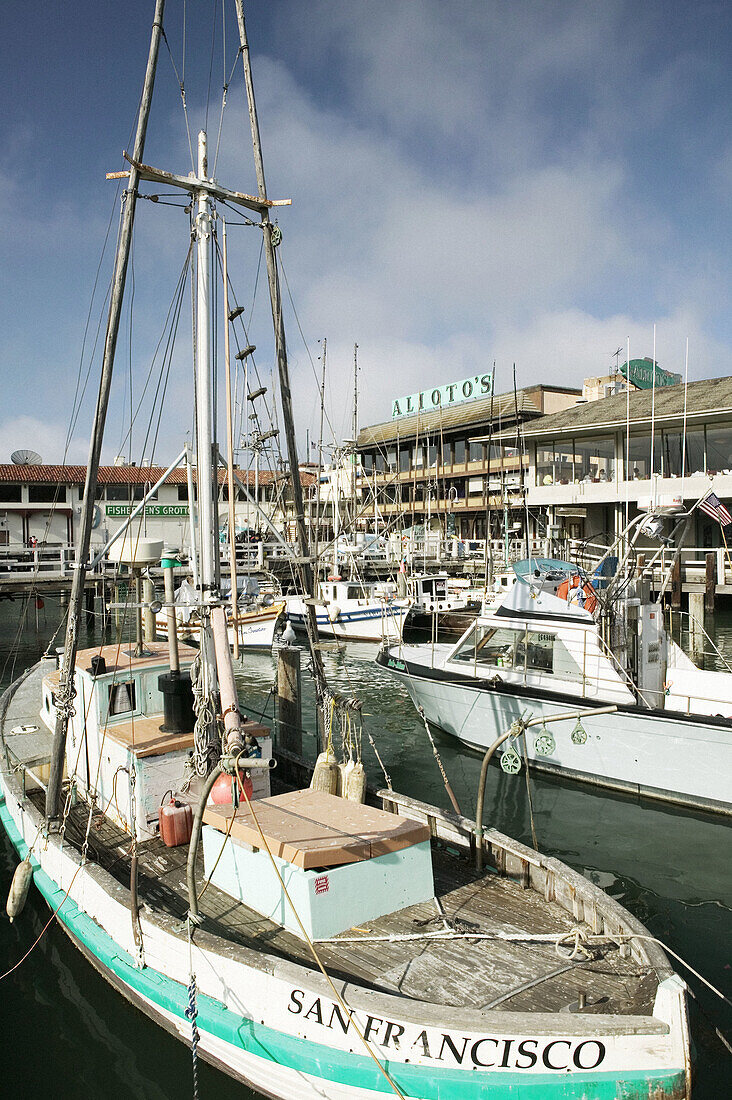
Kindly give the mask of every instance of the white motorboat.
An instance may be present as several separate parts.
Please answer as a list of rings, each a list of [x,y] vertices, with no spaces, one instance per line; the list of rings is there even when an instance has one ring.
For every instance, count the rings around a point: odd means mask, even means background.
[[[730,778],[732,774],[732,673],[700,670],[666,633],[662,605],[642,599],[628,583],[620,606],[623,616],[614,633],[624,641],[624,652],[634,655],[635,677],[604,639],[598,594],[574,564],[534,559],[517,567],[517,581],[498,604],[485,608],[456,644],[390,645],[378,652],[377,662],[398,677],[429,722],[474,748],[487,749],[516,720],[585,707],[615,705],[618,712],[585,717],[578,725],[569,721],[526,738],[526,752],[535,767],[599,785],[730,814]],[[515,757],[514,746],[503,747]]]

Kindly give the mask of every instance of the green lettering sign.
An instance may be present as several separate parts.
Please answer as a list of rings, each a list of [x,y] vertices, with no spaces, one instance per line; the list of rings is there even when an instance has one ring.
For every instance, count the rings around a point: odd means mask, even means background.
[[[187,504],[159,504],[145,504],[145,514],[149,517],[159,517],[163,518],[188,517],[189,511]],[[129,504],[106,504],[105,509],[107,517],[122,518],[127,517],[131,514],[133,506]]]

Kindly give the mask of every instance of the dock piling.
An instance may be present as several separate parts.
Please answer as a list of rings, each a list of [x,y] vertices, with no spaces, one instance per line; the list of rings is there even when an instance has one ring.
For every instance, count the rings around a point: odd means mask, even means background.
[[[277,663],[277,714],[279,745],[283,750],[302,756],[302,721],[300,683],[300,649],[284,645],[279,651]]]

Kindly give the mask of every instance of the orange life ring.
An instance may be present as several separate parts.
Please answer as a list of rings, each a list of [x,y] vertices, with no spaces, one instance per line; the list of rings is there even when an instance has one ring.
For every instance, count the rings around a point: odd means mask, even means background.
[[[594,612],[598,603],[593,586],[588,582],[583,585],[581,575],[575,574],[570,578],[563,581],[559,586],[557,590],[557,597],[565,600],[569,603],[574,602],[580,603],[578,592],[582,591],[584,595],[584,600],[581,605],[590,613]]]

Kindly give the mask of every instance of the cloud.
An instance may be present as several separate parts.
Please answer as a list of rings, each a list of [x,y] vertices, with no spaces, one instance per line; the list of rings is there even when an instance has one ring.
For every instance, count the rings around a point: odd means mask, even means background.
[[[31,415],[22,415],[0,421],[0,463],[8,463],[12,452],[18,449],[34,450],[40,454],[44,463],[59,463],[63,460],[66,447],[67,428],[56,420],[53,415],[49,415],[43,418]],[[66,463],[86,465],[89,447],[88,440],[79,435],[71,439],[66,457]]]

